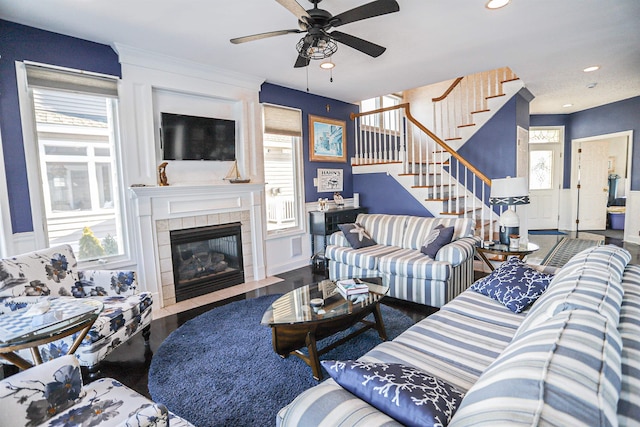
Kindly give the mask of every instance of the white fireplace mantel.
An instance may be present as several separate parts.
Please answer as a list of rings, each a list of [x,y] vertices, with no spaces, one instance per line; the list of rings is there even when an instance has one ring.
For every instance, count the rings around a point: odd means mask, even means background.
[[[136,234],[135,244],[138,254],[138,277],[142,288],[154,294],[154,301],[159,301],[153,306],[159,309],[165,307],[168,301],[166,287],[163,296],[163,282],[168,280],[163,274],[161,265],[166,254],[161,253],[164,241],[163,232],[169,231],[163,229],[163,225],[158,230],[158,224],[173,224],[180,223],[179,219],[184,219],[185,228],[216,223],[222,218],[248,218],[250,231],[250,261],[245,268],[245,280],[259,280],[265,278],[265,265],[262,214],[262,204],[264,184],[224,184],[213,185],[151,186],[129,187],[133,210],[132,220]]]

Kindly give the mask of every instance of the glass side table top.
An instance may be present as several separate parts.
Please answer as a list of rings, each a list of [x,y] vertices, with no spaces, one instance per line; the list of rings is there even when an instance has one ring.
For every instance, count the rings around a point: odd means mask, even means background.
[[[494,242],[494,244],[489,246],[484,245],[481,243],[479,243],[475,246],[478,250],[489,253],[509,255],[527,255],[539,250],[539,246],[535,243],[529,242],[525,244],[520,244],[517,248],[513,248],[508,245],[502,244],[498,242]]]
[[[380,279],[361,279],[361,282],[369,286],[369,292],[347,299],[339,292],[334,282],[330,280],[325,280],[318,283],[307,285],[293,290],[274,301],[264,315],[261,323],[265,325],[276,325],[302,323],[327,320],[354,313],[379,301],[388,293],[389,287],[374,283]],[[311,307],[311,300],[317,298],[323,299],[323,305],[318,307]],[[358,296],[357,303],[351,300]]]
[[[30,315],[29,309],[25,309],[0,316],[0,348],[25,344],[49,338],[54,338],[69,329],[89,321],[94,321],[103,309],[103,302],[87,298],[68,298],[63,297],[44,300],[40,303],[48,303],[45,313]]]

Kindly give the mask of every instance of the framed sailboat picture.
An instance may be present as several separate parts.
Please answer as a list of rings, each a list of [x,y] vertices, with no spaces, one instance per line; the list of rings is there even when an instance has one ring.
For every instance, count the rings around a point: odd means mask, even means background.
[[[309,136],[310,150],[310,161],[329,162],[340,162],[345,163],[347,155],[346,150],[346,122],[332,119],[309,115],[309,125],[310,131]]]

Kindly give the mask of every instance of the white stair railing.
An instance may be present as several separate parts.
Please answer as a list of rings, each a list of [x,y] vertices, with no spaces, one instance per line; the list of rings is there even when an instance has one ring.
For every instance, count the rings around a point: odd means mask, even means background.
[[[434,132],[445,141],[461,140],[459,129],[475,125],[473,115],[482,112],[488,111],[488,99],[503,95],[502,83],[519,79],[507,66],[494,70],[478,73],[455,79],[451,85],[442,96],[432,99],[433,105]]]
[[[491,180],[449,146],[440,138],[420,123],[411,115],[409,103],[351,115],[351,119],[355,121],[355,156],[351,162],[354,167],[365,165],[397,163],[402,163],[402,172],[399,176],[414,176],[413,188],[424,189],[424,203],[435,202],[443,204],[438,212],[430,211],[434,216],[441,217],[450,216],[472,218],[476,221],[476,234],[485,239],[492,238],[494,233],[493,214],[488,202],[490,192]]]

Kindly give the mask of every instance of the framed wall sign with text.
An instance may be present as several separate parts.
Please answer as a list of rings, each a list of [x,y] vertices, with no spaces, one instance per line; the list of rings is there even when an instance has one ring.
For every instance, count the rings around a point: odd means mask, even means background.
[[[317,169],[318,187],[317,192],[339,192],[343,191],[343,169],[321,169]]]
[[[310,146],[310,161],[335,162],[346,162],[346,122],[332,119],[309,115],[309,122],[310,132],[309,136]]]

